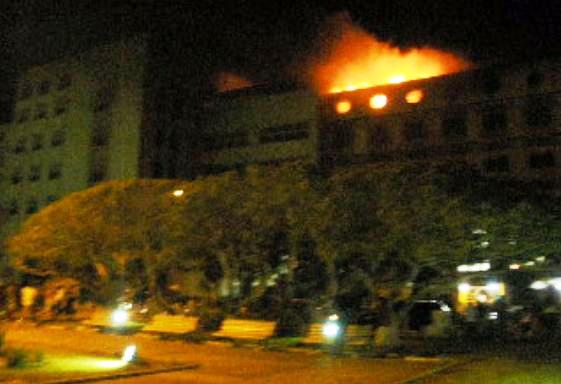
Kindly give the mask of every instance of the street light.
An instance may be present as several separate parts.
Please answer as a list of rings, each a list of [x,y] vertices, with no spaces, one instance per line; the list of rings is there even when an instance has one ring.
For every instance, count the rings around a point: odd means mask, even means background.
[[[176,189],[178,190],[174,190],[172,193],[175,197],[179,197],[183,196],[184,192],[184,190],[182,189]]]

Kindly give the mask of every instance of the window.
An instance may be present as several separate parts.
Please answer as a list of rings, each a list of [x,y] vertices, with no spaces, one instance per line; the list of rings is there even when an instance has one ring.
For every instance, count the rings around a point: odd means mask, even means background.
[[[37,212],[39,208],[37,200],[33,199],[31,199],[27,201],[25,213],[28,214],[32,214]]]
[[[60,146],[64,144],[66,139],[65,132],[64,130],[60,129],[56,131],[52,134],[51,141],[51,145],[54,147]]]
[[[63,114],[67,111],[68,100],[64,98],[61,98],[56,101],[54,112],[55,116],[59,116]]]
[[[370,143],[372,151],[387,150],[391,144],[391,140],[388,134],[386,127],[380,125],[376,125],[371,127],[370,134]]]
[[[29,181],[34,182],[38,181],[39,180],[41,175],[40,176],[41,171],[40,167],[37,165],[35,165],[30,167],[29,178],[28,176]]]
[[[47,205],[52,203],[56,201],[57,199],[58,201],[58,197],[55,195],[49,195],[47,196],[45,201]]]
[[[30,110],[27,108],[21,110],[16,113],[16,122],[18,123],[22,123],[28,120],[29,120]]]
[[[488,136],[492,136],[500,134],[506,132],[507,126],[507,121],[506,114],[503,108],[497,108],[499,109],[484,112],[482,118],[482,122],[483,134]]]
[[[11,183],[15,185],[18,184],[20,184],[23,180],[22,172],[21,169],[18,169],[14,170],[11,176]]]
[[[556,160],[551,152],[544,152],[546,153],[534,154],[530,155],[529,162],[529,167],[533,169],[540,169],[551,168],[555,167]]]
[[[13,152],[17,154],[25,152],[26,148],[26,142],[25,138],[21,137],[23,138],[19,138],[14,147]]]
[[[486,95],[492,95],[499,91],[502,85],[501,80],[499,76],[496,72],[492,71],[487,71],[482,74],[482,78],[481,82],[482,90]]]
[[[62,165],[59,163],[54,163],[56,164],[52,164],[49,169],[48,178],[49,180],[53,180],[60,179],[62,176]]]
[[[426,132],[423,120],[416,120],[414,121],[410,121],[405,124],[405,136],[406,140],[410,143],[417,143],[422,142],[426,140]]]
[[[105,176],[105,170],[100,168],[97,168],[97,167],[91,171],[89,179],[89,183],[91,184],[95,184],[99,182],[104,180]]]
[[[25,80],[21,83],[19,95],[19,99],[25,99],[30,97],[31,96],[33,92],[33,88],[31,82],[27,80]]]
[[[247,146],[249,141],[248,134],[246,133],[231,133],[227,134],[218,135],[211,137],[207,137],[203,139],[203,143],[204,147],[208,150],[220,150],[239,147]]]
[[[447,139],[451,139],[462,138],[467,135],[467,130],[466,115],[459,115],[457,116],[450,116],[442,118],[442,130],[443,136]]]
[[[59,79],[58,85],[58,89],[61,90],[68,88],[71,84],[72,82],[72,78],[70,74],[63,74]]]
[[[551,105],[545,100],[536,98],[529,100],[526,106],[526,123],[528,127],[533,128],[544,128],[550,126],[553,120],[553,114]]]
[[[508,172],[510,169],[510,163],[509,158],[505,155],[485,160],[484,165],[484,170],[489,173],[499,173]]]
[[[537,71],[532,71],[527,77],[527,84],[528,88],[536,88],[542,85],[544,81],[544,77],[543,74]]]
[[[43,95],[49,92],[50,88],[50,82],[45,80],[40,83],[38,89],[38,93],[41,95]]]
[[[96,119],[96,120],[93,126],[92,134],[91,138],[91,142],[94,147],[104,146],[109,143],[110,133],[110,121],[107,119]],[[158,131],[155,144],[157,148],[161,148],[162,143],[158,141],[162,139],[161,131]]]
[[[259,140],[261,143],[278,142],[285,142],[289,141],[306,139],[308,136],[308,125],[305,123],[295,124],[285,125],[273,127],[268,128],[262,131],[259,136]]]
[[[12,216],[18,215],[19,213],[19,206],[17,201],[16,200],[12,200],[10,203],[9,208],[9,214]]]
[[[37,106],[35,116],[36,119],[42,119],[47,117],[47,107],[45,104],[39,103],[41,104],[37,104]]]
[[[99,89],[95,96],[94,105],[94,112],[101,112],[107,110],[111,105],[113,101],[114,97],[112,89],[108,87]]]
[[[33,134],[31,138],[31,147],[32,151],[36,151],[42,149],[43,145],[43,136],[40,134]]]

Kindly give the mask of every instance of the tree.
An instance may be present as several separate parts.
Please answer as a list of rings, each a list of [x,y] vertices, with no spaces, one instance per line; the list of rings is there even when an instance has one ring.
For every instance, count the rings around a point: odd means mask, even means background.
[[[110,288],[110,282],[122,280],[126,266],[143,264],[147,272],[146,287],[153,297],[158,297],[160,290],[157,283],[159,274],[172,266],[174,260],[178,260],[181,202],[171,192],[181,188],[185,194],[179,199],[184,199],[197,188],[195,183],[164,180],[136,180],[132,181],[113,181],[104,183],[83,191],[74,193],[46,207],[25,222],[20,232],[8,239],[7,245],[12,265],[18,270],[34,275],[51,276],[71,276],[77,278],[91,294],[108,295],[106,291],[99,291],[100,287]]]
[[[552,215],[545,215],[538,205],[518,199],[500,204],[476,197],[473,188],[459,188],[455,181],[456,175],[447,174],[437,169],[398,164],[390,165],[360,166],[336,170],[329,180],[329,208],[323,220],[328,224],[316,226],[322,229],[317,238],[330,265],[335,301],[344,310],[349,310],[349,304],[361,299],[373,306],[383,304],[388,316],[382,316],[382,322],[398,321],[405,314],[408,301],[439,285],[451,292],[450,285],[455,282],[457,266],[478,257],[490,258],[494,265],[505,264],[523,254],[559,253],[560,233],[559,218]],[[356,318],[359,308],[350,308],[349,318]],[[486,239],[476,234],[484,228]]]
[[[184,235],[185,253],[190,260],[198,260],[213,272],[211,277],[207,272],[209,292],[216,293],[218,282],[226,282],[229,289],[238,298],[233,310],[259,299],[268,290],[267,286],[273,284],[281,277],[289,279],[288,284],[279,284],[292,290],[292,271],[297,263],[297,249],[308,230],[306,219],[321,198],[313,189],[308,178],[308,170],[300,164],[285,164],[280,166],[253,166],[246,169],[243,174],[232,172],[200,180],[201,188],[191,196],[183,211],[185,227]]]

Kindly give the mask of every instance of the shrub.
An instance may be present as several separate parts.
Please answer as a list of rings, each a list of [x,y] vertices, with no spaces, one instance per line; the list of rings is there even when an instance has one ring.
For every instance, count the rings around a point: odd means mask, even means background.
[[[213,332],[219,330],[223,321],[225,318],[223,311],[219,308],[208,308],[201,311],[199,316],[198,323],[198,331],[203,332]]]
[[[311,319],[311,313],[310,306],[305,303],[291,303],[282,310],[275,329],[275,336],[280,337],[286,337],[303,336],[306,332]]]
[[[6,351],[7,365],[10,368],[23,368],[27,366],[30,362],[29,353],[22,349],[10,349]]]

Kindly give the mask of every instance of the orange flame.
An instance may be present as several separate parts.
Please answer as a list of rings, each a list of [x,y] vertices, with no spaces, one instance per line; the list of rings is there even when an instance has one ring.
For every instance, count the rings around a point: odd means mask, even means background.
[[[253,83],[249,80],[243,77],[233,73],[229,72],[219,72],[215,77],[214,83],[215,87],[218,92],[226,92],[246,88],[253,86]]]
[[[328,50],[319,60],[316,59],[312,73],[314,86],[322,93],[335,93],[371,87],[384,84],[395,84],[410,80],[426,78],[462,71],[470,67],[470,63],[466,60],[450,53],[427,47],[403,50],[388,43],[380,41],[362,29],[352,24],[347,14],[342,14],[335,18],[333,23],[328,24],[330,36],[335,32],[335,38],[330,40]]]

